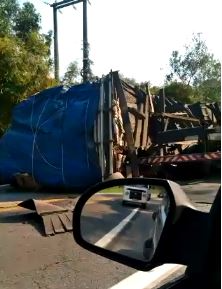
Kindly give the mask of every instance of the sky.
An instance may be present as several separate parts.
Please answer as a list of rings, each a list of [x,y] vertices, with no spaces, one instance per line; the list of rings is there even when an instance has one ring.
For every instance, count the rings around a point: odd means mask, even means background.
[[[146,81],[150,81],[152,85],[162,85],[164,81],[164,77],[169,71],[169,59],[173,50],[179,50],[181,53],[185,44],[190,44],[193,33],[201,33],[208,47],[209,51],[213,53],[217,59],[222,59],[222,23],[221,18],[222,4],[222,0],[102,0],[90,0],[90,4],[88,4],[88,41],[90,45],[90,52],[89,57],[95,63],[92,67],[93,73],[100,77],[106,74],[111,70],[117,70],[126,77],[133,78],[139,82]],[[59,43],[60,77],[64,74],[70,62],[77,61],[82,68],[82,3],[75,4],[76,10],[71,6],[62,9],[58,14],[58,37]],[[41,14],[42,22],[42,30],[45,34],[48,30],[53,30],[53,12],[51,7],[47,3],[52,4],[55,0],[28,0],[34,4],[37,11]],[[27,1],[19,0],[20,4]]]

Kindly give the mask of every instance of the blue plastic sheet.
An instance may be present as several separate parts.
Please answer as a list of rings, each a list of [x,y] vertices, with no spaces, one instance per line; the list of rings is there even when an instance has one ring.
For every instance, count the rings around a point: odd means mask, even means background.
[[[16,106],[13,111],[13,117],[11,127],[0,140],[0,180],[4,183],[12,181],[15,173],[22,172],[28,173],[34,177],[36,181],[42,185],[55,187],[55,186],[72,188],[75,187],[81,188],[89,186],[101,180],[101,171],[99,166],[99,162],[93,137],[93,128],[97,113],[100,93],[100,83],[87,83],[66,88],[62,86],[51,88],[43,91],[30,97]]]

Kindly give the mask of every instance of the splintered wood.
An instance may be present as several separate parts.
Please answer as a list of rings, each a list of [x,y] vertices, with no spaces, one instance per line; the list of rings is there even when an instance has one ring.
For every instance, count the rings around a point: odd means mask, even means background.
[[[72,212],[65,208],[55,205],[46,203],[46,202],[38,200],[33,199],[29,199],[19,204],[19,206],[35,211],[41,218],[43,222],[45,236],[51,236],[60,233],[64,233],[70,231],[72,231],[73,227],[72,222]]]
[[[42,217],[46,236],[50,235],[54,235],[59,233],[63,233],[74,230],[73,229],[72,222],[72,213],[64,212],[65,213],[55,214],[56,213],[44,215]]]

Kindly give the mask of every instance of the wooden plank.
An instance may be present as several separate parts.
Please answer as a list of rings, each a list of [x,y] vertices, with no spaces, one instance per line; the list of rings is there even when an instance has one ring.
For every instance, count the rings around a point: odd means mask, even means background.
[[[66,214],[60,214],[58,215],[63,225],[67,231],[72,231],[73,227],[72,225],[72,221],[68,218]]]
[[[139,120],[138,118],[137,125],[137,130],[135,136],[135,147],[139,148],[140,146],[141,148],[141,136],[142,126],[142,122],[141,117]],[[142,103],[138,103],[138,105],[137,109],[140,113],[142,116]]]
[[[137,108],[132,107],[128,107],[128,111],[133,114],[136,118],[144,120],[145,119],[145,115],[139,110],[135,109]],[[141,106],[141,102],[138,106],[138,108],[140,104]]]
[[[143,147],[144,130],[144,124],[147,116],[146,115],[144,119],[142,119],[141,123],[140,138],[140,147]],[[145,101],[142,105],[141,103],[141,111],[145,116],[144,112],[146,103],[146,98]]]
[[[169,119],[168,117],[165,121],[164,130],[165,131],[166,131],[169,123]]]
[[[65,214],[70,221],[72,222],[73,218],[73,213],[65,213]]]
[[[123,125],[125,132],[126,139],[129,153],[129,157],[131,162],[132,174],[133,177],[138,177],[139,175],[139,168],[137,162],[137,157],[135,148],[134,144],[134,140],[132,130],[131,124],[130,122],[128,108],[126,98],[124,92],[118,73],[118,71],[114,72],[113,71],[113,75],[114,85],[116,89],[119,100],[121,111],[123,121]]]
[[[152,113],[156,112],[154,110],[153,99],[152,101],[152,96],[150,93],[149,95],[150,108],[150,112]]]
[[[144,123],[144,130],[143,143],[143,147],[146,148],[148,147],[149,139],[149,123],[150,113],[151,103],[150,105],[151,94],[147,83],[146,88],[146,93],[147,93],[145,106],[144,109],[144,114],[146,115],[146,119]]]
[[[30,202],[32,201],[38,215],[43,215],[55,213],[63,212],[67,211],[67,209],[59,206],[44,202],[45,201],[32,199],[31,198]]]
[[[54,233],[64,233],[65,231],[65,230],[59,218],[58,214],[54,214],[50,215],[54,231],[56,232]]]
[[[137,130],[136,139],[135,145],[137,148],[141,147],[141,139],[142,125],[142,120],[138,120],[138,126]]]
[[[49,215],[44,215],[46,216],[42,216],[43,223],[46,236],[50,235],[54,235],[55,234],[51,220],[51,216]]]
[[[179,121],[184,121],[193,122],[200,123],[200,120],[199,119],[185,116],[183,116],[171,113],[155,113],[156,116],[161,116],[165,118],[170,118],[175,119]]]
[[[135,117],[135,125],[133,135],[134,143],[135,147],[139,146],[137,144],[137,138],[138,126],[138,122],[139,122],[138,118]]]

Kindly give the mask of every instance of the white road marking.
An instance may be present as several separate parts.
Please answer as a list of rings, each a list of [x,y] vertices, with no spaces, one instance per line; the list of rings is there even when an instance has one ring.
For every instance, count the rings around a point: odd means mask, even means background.
[[[150,271],[146,272],[139,271],[135,273],[111,287],[108,289],[136,289],[134,288],[141,289],[151,289],[161,283],[172,274],[173,274],[182,269],[183,267],[185,270],[185,266],[181,265],[173,264],[165,264],[161,266],[159,266]]]
[[[136,214],[138,212],[139,208],[136,208],[124,219],[115,227],[109,232],[105,235],[98,241],[94,244],[95,246],[102,247],[104,248],[108,246],[116,236],[118,234],[119,234]]]

